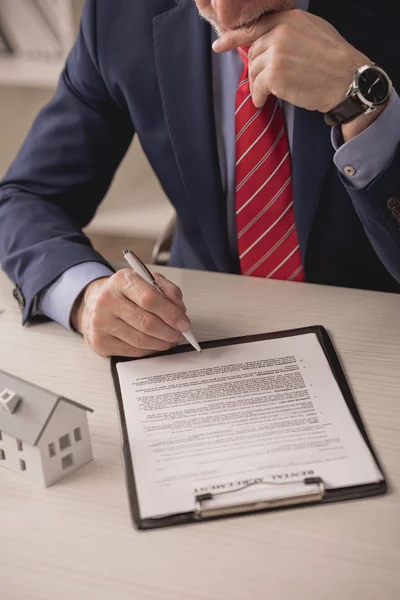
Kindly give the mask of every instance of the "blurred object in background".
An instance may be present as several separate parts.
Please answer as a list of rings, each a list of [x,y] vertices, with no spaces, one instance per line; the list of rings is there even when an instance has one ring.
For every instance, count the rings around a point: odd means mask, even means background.
[[[51,100],[68,53],[76,37],[84,0],[0,0],[0,180],[18,151],[34,119],[41,108]],[[169,255],[170,237],[169,221],[174,217],[174,212],[150,167],[137,137],[128,151],[107,195],[85,233],[99,252],[112,263],[127,267],[122,255],[123,247],[129,247],[148,263],[154,258],[157,264],[163,264]]]
[[[4,34],[1,27],[0,28],[0,56],[4,54],[8,54],[11,52],[11,48],[10,48],[5,35]],[[1,19],[0,22],[1,24]]]
[[[72,46],[76,33],[74,22],[74,12],[73,7],[76,0],[0,0],[0,47],[4,50],[0,52],[0,84],[17,85],[52,85],[56,83],[68,52]]]
[[[152,253],[151,262],[156,265],[168,265],[171,255],[171,250],[175,233],[176,227],[176,216],[175,213],[168,223],[164,231],[162,231],[155,244],[153,248]]]
[[[35,0],[42,14],[54,32],[59,42],[63,56],[70,50],[75,37],[75,30],[73,22],[73,12],[71,0]]]
[[[0,20],[2,33],[8,47],[16,57],[44,60],[58,60],[65,57],[72,43],[74,34],[72,19],[72,13],[70,0],[0,0]]]

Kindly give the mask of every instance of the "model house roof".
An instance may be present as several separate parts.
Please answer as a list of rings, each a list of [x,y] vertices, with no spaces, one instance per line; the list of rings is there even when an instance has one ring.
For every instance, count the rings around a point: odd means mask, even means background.
[[[1,431],[33,446],[37,444],[58,403],[62,401],[66,402],[82,410],[93,412],[90,408],[61,396],[60,396],[0,370],[0,392],[6,388],[12,390],[20,396],[21,400],[15,412],[11,414],[5,411],[0,408],[0,431]]]

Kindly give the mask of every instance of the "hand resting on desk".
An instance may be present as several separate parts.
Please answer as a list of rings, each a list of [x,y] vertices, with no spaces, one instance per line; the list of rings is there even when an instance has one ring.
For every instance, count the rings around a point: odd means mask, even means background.
[[[170,349],[180,341],[181,332],[188,331],[191,325],[186,313],[186,308],[182,300],[182,291],[161,275],[155,273],[155,278],[165,297],[133,271],[129,269],[122,269],[112,276],[95,280],[85,288],[74,305],[71,315],[72,326],[83,335],[86,342],[101,356],[120,356],[139,357]]]

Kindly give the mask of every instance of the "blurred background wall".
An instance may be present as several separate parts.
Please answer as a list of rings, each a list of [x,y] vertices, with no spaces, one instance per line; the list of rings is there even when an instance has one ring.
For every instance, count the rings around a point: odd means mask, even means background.
[[[0,179],[16,154],[37,113],[53,96],[58,76],[68,51],[77,33],[84,0],[0,0]],[[151,257],[151,252],[157,238],[163,231],[173,213],[141,149],[139,142],[135,138],[120,168],[108,194],[86,232],[96,247],[111,261],[120,258],[122,249],[128,244],[148,262]],[[58,41],[58,46],[53,43],[54,36]]]

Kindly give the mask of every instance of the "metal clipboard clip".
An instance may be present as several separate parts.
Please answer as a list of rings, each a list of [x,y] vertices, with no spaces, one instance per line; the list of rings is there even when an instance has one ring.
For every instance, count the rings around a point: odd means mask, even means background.
[[[323,480],[319,477],[309,477],[301,480],[286,482],[279,482],[264,480],[264,479],[255,481],[237,488],[222,491],[213,493],[206,493],[195,495],[195,519],[209,518],[275,508],[321,501],[325,494],[326,488]],[[227,495],[244,490],[256,485],[264,485],[286,486],[303,484],[305,487],[304,492],[298,493],[292,496],[284,496],[240,503],[233,503],[217,507],[206,507],[205,503],[223,495]],[[312,485],[318,485],[318,490],[314,491],[306,488]]]

